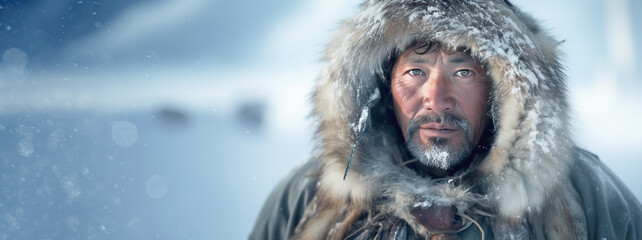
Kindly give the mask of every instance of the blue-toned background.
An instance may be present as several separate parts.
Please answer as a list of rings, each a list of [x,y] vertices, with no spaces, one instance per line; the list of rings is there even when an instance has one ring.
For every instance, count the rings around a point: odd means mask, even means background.
[[[318,59],[340,20],[354,13],[360,1],[353,0],[311,1],[283,0],[279,1],[139,0],[12,1],[0,0],[0,196],[0,239],[243,239],[247,237],[265,198],[281,177],[306,159],[312,148],[313,123],[305,117],[311,109],[306,97],[323,64]],[[642,95],[642,26],[642,2],[632,0],[520,1],[513,2],[544,22],[547,29],[562,41],[574,110],[576,140],[580,145],[599,155],[638,197],[642,198],[639,172],[642,168]]]

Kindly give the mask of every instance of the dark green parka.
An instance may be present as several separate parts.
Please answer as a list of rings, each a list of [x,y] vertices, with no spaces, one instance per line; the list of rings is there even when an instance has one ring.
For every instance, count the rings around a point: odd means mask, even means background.
[[[582,149],[576,149],[576,162],[571,171],[570,179],[574,188],[579,193],[582,208],[586,221],[587,239],[642,239],[642,207],[640,203],[621,181],[594,155]],[[319,164],[318,160],[312,159],[304,165],[298,168],[280,182],[268,198],[258,218],[249,239],[264,239],[268,240],[288,239],[293,235],[295,228],[301,219],[306,208],[314,196],[318,179]],[[481,239],[481,233],[476,227],[472,226],[465,230],[468,238],[461,239]],[[411,232],[407,234],[407,239],[423,239]],[[492,231],[487,231],[487,239],[493,239]],[[382,239],[390,239],[389,236],[382,236]],[[381,235],[387,235],[390,233],[386,232]],[[488,226],[482,227],[489,230]],[[381,231],[389,231],[385,229]]]

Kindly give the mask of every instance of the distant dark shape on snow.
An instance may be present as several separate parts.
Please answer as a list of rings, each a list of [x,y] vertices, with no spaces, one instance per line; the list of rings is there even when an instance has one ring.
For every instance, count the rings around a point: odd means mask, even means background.
[[[236,117],[242,127],[249,128],[248,130],[259,130],[263,127],[265,119],[266,109],[266,104],[261,101],[257,100],[245,100],[247,101],[242,101],[237,110]]]
[[[182,110],[181,109],[176,107],[175,107],[166,106],[162,107],[158,110],[156,115],[160,121],[166,125],[171,126],[184,126],[188,125],[189,121],[188,115]]]

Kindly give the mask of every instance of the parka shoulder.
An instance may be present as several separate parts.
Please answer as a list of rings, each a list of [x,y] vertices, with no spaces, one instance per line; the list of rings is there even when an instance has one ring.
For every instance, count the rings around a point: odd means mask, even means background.
[[[639,201],[625,185],[597,156],[583,149],[576,148],[576,161],[571,172],[571,180],[580,197],[582,206],[586,216],[588,239],[642,239],[642,206]]]
[[[293,234],[295,228],[302,217],[305,210],[314,196],[318,179],[317,175],[319,162],[314,159],[310,159],[303,165],[293,170],[289,175],[282,179],[275,189],[271,193],[265,203],[257,219],[249,239],[264,239],[268,240],[287,239]]]

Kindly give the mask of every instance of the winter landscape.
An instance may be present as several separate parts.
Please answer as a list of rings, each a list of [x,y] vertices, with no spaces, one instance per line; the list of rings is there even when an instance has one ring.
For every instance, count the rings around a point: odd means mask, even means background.
[[[308,99],[311,88],[323,65],[320,60],[323,49],[340,20],[356,11],[360,1],[232,1],[180,0],[98,1],[0,1],[0,174],[0,239],[246,239],[267,195],[282,177],[306,160],[313,148],[314,123],[307,116],[311,108]],[[562,41],[575,119],[574,133],[578,145],[598,155],[629,187],[638,198],[642,199],[639,171],[642,167],[642,107],[642,79],[636,70],[642,68],[642,16],[633,14],[642,10],[642,2],[627,0],[513,2],[548,23],[553,34]]]

